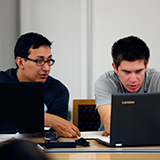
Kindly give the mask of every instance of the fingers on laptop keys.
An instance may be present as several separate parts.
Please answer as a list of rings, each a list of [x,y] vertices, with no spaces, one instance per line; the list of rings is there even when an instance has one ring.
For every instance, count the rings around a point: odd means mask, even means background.
[[[100,135],[105,136],[109,136],[110,134],[105,131]]]

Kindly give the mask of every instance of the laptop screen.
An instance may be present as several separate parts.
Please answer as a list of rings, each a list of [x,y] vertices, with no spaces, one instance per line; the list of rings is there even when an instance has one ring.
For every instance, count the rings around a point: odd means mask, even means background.
[[[18,133],[16,132],[23,133],[30,133],[43,132],[44,130],[44,111],[43,90],[43,83],[39,82],[19,82],[17,83],[0,83],[0,133]]]
[[[109,137],[106,137],[95,139],[99,142],[106,145],[114,147],[119,146],[141,146],[160,145],[160,93],[132,93],[128,94],[113,94],[112,97],[111,119],[111,125],[110,140]]]
[[[153,145],[159,145],[160,143],[160,93],[133,93],[131,94],[116,94],[112,95],[112,101],[111,122],[111,129],[110,142],[112,146],[116,146],[116,144],[124,146]]]

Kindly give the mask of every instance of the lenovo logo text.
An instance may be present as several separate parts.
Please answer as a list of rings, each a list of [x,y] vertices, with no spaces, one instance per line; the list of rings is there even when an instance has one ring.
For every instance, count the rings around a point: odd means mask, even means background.
[[[135,104],[135,101],[122,101],[122,104]]]

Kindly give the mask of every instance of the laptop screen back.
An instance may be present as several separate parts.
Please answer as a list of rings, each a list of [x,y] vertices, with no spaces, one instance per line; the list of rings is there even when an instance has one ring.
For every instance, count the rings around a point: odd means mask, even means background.
[[[44,112],[43,91],[43,83],[39,82],[21,82],[19,83],[0,83],[0,133],[17,133],[15,132],[24,133],[32,133],[43,132],[44,128]]]
[[[160,145],[160,93],[143,93],[141,94],[133,93],[131,94],[122,94],[112,95],[112,99],[111,124],[110,145],[113,146],[119,145],[124,146],[128,146],[149,145]]]

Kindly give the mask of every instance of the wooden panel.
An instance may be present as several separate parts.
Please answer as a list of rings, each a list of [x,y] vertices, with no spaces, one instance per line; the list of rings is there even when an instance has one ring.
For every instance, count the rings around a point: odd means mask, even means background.
[[[85,106],[86,104],[86,107],[90,105],[92,107],[94,104],[95,106],[95,100],[93,99],[77,99],[73,100],[73,124],[75,124],[78,128],[78,125],[79,121],[78,123],[79,117],[79,107],[81,106]]]

